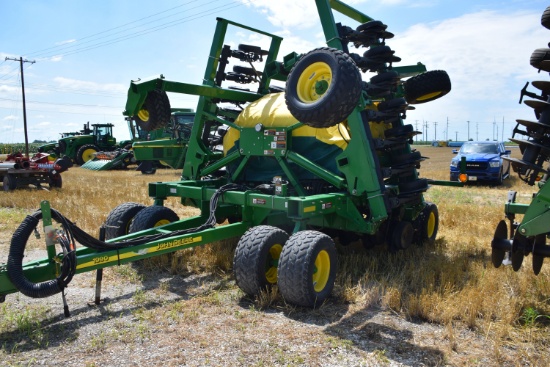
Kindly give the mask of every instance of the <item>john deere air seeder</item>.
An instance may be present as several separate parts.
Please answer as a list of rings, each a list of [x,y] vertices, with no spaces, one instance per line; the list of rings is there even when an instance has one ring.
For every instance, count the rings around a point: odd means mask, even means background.
[[[533,272],[538,275],[542,267],[545,257],[550,257],[550,246],[545,243],[550,231],[550,193],[548,161],[550,161],[550,81],[533,81],[532,84],[540,93],[527,92],[527,83],[521,92],[520,103],[525,95],[533,99],[524,101],[526,105],[533,108],[537,121],[518,119],[517,124],[513,132],[513,136],[520,135],[527,139],[509,139],[519,145],[522,155],[522,159],[504,158],[511,161],[511,166],[521,180],[531,186],[537,185],[539,189],[533,196],[530,204],[516,203],[517,192],[509,191],[505,211],[506,218],[510,224],[509,230],[505,220],[500,221],[496,229],[492,244],[492,261],[494,266],[498,267],[505,261],[510,262],[515,272],[520,269],[525,256],[531,254]],[[550,72],[550,48],[539,48],[534,51],[530,58],[531,65],[540,71]],[[544,12],[541,18],[541,23],[545,28],[550,29],[550,6]],[[522,215],[522,220],[518,221],[516,215]]]
[[[112,210],[101,229],[99,239],[90,236],[44,202],[40,211],[27,217],[13,236],[8,262],[0,271],[0,296],[18,291],[32,297],[43,297],[62,292],[75,274],[96,269],[101,280],[101,269],[233,237],[241,237],[234,256],[234,273],[237,285],[247,294],[254,295],[276,283],[286,301],[297,305],[315,307],[331,294],[337,269],[335,238],[343,245],[360,239],[366,248],[381,244],[392,252],[404,249],[414,243],[434,242],[438,228],[437,205],[424,201],[423,194],[432,182],[418,176],[417,170],[424,158],[410,147],[415,130],[403,121],[411,105],[432,101],[448,93],[452,87],[447,73],[441,70],[427,71],[424,65],[394,66],[401,60],[385,42],[394,36],[381,21],[376,21],[339,1],[315,0],[327,45],[302,55],[291,53],[277,60],[283,38],[218,17],[202,85],[170,81],[162,77],[131,82],[124,115],[137,117],[153,126],[166,123],[170,117],[170,103],[166,92],[198,95],[199,99],[180,181],[151,183],[148,191],[155,204],[148,207],[134,203],[123,203]],[[31,263],[22,263],[26,243],[41,219],[46,233],[48,257]],[[267,40],[264,47],[249,45],[230,46],[226,40],[229,30],[254,33],[255,37]],[[170,197],[180,198],[182,204],[200,208],[201,215],[182,219],[162,204]],[[339,12],[358,25],[354,28],[335,22],[333,11]]]

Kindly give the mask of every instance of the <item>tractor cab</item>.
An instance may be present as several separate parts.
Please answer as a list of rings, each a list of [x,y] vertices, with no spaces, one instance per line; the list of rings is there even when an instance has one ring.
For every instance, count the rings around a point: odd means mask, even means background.
[[[94,141],[96,145],[100,148],[104,148],[113,147],[116,143],[116,139],[113,135],[112,127],[115,125],[111,124],[93,124],[93,131]]]

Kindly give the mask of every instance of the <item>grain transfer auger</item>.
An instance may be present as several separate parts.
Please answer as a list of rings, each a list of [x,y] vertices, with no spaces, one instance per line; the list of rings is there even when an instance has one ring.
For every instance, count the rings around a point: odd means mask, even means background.
[[[166,92],[190,94],[200,96],[180,182],[151,182],[148,190],[155,204],[148,207],[134,203],[122,203],[109,214],[98,240],[86,234],[45,203],[41,211],[27,218],[14,235],[7,264],[0,273],[0,296],[19,291],[32,297],[42,297],[62,291],[74,274],[98,269],[99,280],[101,269],[233,237],[241,237],[234,256],[234,273],[237,285],[246,293],[252,295],[275,283],[287,301],[301,306],[317,306],[329,296],[333,287],[337,266],[334,237],[344,244],[360,239],[366,247],[385,244],[391,252],[406,248],[413,243],[434,242],[438,228],[438,212],[435,204],[424,201],[423,194],[428,188],[429,180],[418,177],[417,169],[424,158],[410,147],[415,131],[403,122],[411,105],[432,101],[448,93],[452,87],[447,73],[441,70],[427,71],[423,64],[395,67],[400,60],[384,41],[393,37],[383,24],[338,1],[315,0],[328,46],[300,55],[293,53],[276,62],[282,38],[224,19],[218,18],[202,86],[158,78],[131,82],[124,114],[157,125],[170,119],[170,104]],[[25,243],[42,218],[48,240],[48,258],[28,264],[21,264]],[[249,32],[269,41],[267,48],[242,44],[234,49],[224,41],[229,31]],[[200,208],[200,215],[182,220],[162,203],[169,197],[179,197],[182,204]],[[334,22],[334,10],[361,24],[356,29]],[[361,55],[351,52],[349,44],[366,49]],[[374,73],[367,82],[362,81],[360,71]],[[52,231],[51,218],[62,224],[60,230]],[[235,88],[235,84],[253,84],[254,89]],[[53,249],[55,243],[63,249],[58,252]]]
[[[494,238],[491,244],[493,265],[498,268],[505,259],[511,262],[512,267],[516,272],[520,269],[525,256],[531,254],[533,272],[538,275],[542,267],[545,257],[550,257],[550,246],[545,242],[549,233],[550,212],[548,210],[550,203],[549,169],[544,167],[550,159],[550,81],[533,81],[532,84],[540,93],[527,92],[528,82],[521,91],[520,104],[525,95],[533,99],[524,101],[526,105],[533,108],[537,121],[518,119],[517,124],[513,132],[513,138],[517,134],[522,135],[528,139],[509,139],[518,144],[522,155],[522,159],[504,158],[511,161],[511,166],[521,180],[531,186],[537,183],[539,190],[533,197],[530,204],[516,203],[517,192],[509,191],[505,211],[506,218],[510,223],[509,229],[505,220],[501,220],[496,228]],[[530,60],[531,65],[540,71],[550,72],[550,48],[539,48],[532,53]],[[541,23],[545,28],[550,29],[550,6],[543,12]],[[522,220],[516,222],[516,215],[523,215]]]

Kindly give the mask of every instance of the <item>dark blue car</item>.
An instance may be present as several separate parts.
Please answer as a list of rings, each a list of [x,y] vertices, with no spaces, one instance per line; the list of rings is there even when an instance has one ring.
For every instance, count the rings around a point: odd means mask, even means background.
[[[479,142],[470,141],[464,143],[459,151],[453,150],[453,153],[458,155],[451,160],[450,171],[450,181],[458,181],[460,172],[460,162],[463,156],[466,158],[466,173],[469,181],[481,181],[494,183],[500,185],[505,178],[509,177],[510,169],[510,162],[502,157],[507,157],[511,154],[511,150],[506,150],[502,142],[479,141]]]

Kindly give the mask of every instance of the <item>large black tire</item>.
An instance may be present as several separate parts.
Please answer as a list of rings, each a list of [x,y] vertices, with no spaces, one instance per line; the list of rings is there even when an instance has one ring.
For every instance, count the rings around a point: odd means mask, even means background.
[[[548,29],[550,29],[550,6],[546,8],[541,17],[541,25]]]
[[[260,293],[260,292],[277,283],[277,266],[283,247],[288,239],[288,234],[284,231],[278,228],[266,225],[262,225],[250,228],[240,239],[235,252],[233,264],[233,271],[238,287],[245,293],[252,296]]]
[[[450,92],[451,88],[451,81],[446,71],[442,70],[431,70],[410,78],[403,83],[406,101],[410,104],[419,104],[429,102],[440,98]]]
[[[76,159],[76,163],[81,166],[82,165],[93,158],[93,153],[98,153],[99,149],[96,145],[92,144],[86,144],[82,146],[77,150]]]
[[[56,188],[61,189],[62,187],[62,176],[58,173],[54,174],[51,174],[49,177],[49,186],[51,189]]]
[[[152,228],[160,226],[173,222],[180,220],[178,216],[175,212],[168,208],[163,206],[149,206],[139,211],[135,216],[130,225],[129,233],[133,233]]]
[[[10,174],[6,174],[3,179],[3,190],[7,192],[8,191],[15,190],[17,186],[17,184],[16,177]]]
[[[107,240],[125,235],[129,233],[131,223],[135,216],[146,207],[145,205],[132,202],[128,202],[119,205],[112,210],[107,217],[104,224],[105,228],[105,239]]]
[[[310,307],[320,306],[330,295],[334,286],[337,269],[337,257],[336,248],[331,238],[325,234],[317,231],[307,230],[292,234],[282,251],[278,268],[278,284],[280,292],[286,301],[299,306]]]
[[[530,63],[534,68],[548,72],[550,72],[550,67],[549,67],[548,63],[543,63],[543,61],[547,61],[550,60],[550,48],[539,48],[534,50],[530,58]]]
[[[287,79],[285,97],[287,106],[292,115],[301,122],[313,127],[320,128],[333,126],[345,120],[357,105],[361,94],[362,84],[360,72],[350,57],[340,50],[325,47],[312,50],[306,54],[294,65]]]
[[[146,131],[151,131],[155,129],[163,127],[170,122],[171,112],[170,102],[165,91],[157,89],[149,92],[141,108],[133,118],[139,127]]]
[[[419,244],[425,244],[431,246],[435,244],[439,223],[439,216],[437,207],[434,203],[426,202],[425,206],[417,218],[414,223],[415,230],[417,230],[418,236]]]

